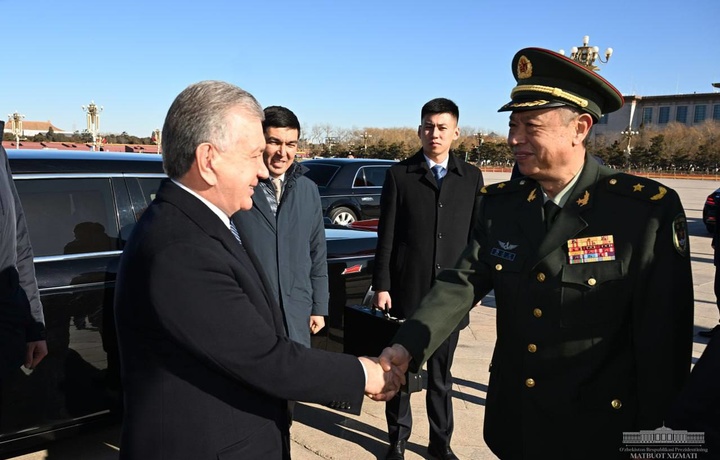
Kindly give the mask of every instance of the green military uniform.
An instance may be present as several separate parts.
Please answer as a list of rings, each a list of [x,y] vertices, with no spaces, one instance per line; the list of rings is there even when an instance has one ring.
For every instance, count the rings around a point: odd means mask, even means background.
[[[693,291],[686,218],[677,193],[655,181],[622,173],[600,165],[587,154],[582,170],[554,224],[546,231],[543,209],[543,190],[535,179],[525,178],[484,187],[478,200],[473,239],[454,269],[443,271],[415,314],[403,324],[393,342],[404,345],[414,358],[410,368],[416,370],[476,302],[494,289],[497,307],[497,341],[492,360],[483,434],[489,447],[502,459],[598,459],[629,458],[623,450],[623,433],[660,428],[667,409],[689,375],[692,349]]]

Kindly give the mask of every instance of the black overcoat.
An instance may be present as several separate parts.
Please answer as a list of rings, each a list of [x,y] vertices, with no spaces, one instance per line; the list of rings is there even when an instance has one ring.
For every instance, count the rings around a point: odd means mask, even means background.
[[[439,189],[421,150],[420,151],[413,156],[394,165],[388,170],[382,192],[373,284],[374,291],[389,291],[392,299],[392,314],[400,318],[408,317],[418,306],[422,298],[430,289],[436,276],[442,269],[454,266],[469,240],[472,226],[475,196],[484,183],[480,169],[455,157],[451,152],[449,158],[447,172]],[[466,317],[460,327],[467,325]]]

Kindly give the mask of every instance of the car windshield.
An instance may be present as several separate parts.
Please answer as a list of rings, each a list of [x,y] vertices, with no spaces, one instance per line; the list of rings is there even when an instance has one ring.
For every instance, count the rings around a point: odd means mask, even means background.
[[[327,186],[328,184],[339,169],[339,167],[334,165],[317,163],[305,163],[304,165],[310,170],[305,173],[305,175],[319,186]]]

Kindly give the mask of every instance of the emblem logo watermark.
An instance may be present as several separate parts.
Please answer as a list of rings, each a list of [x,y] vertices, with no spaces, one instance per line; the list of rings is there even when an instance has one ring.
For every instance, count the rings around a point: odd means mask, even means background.
[[[638,432],[623,432],[623,442],[625,446],[620,448],[621,452],[629,453],[631,459],[698,459],[700,454],[706,454],[709,450],[704,447],[705,432],[689,432],[685,430],[675,430],[663,426],[654,430],[642,430]]]

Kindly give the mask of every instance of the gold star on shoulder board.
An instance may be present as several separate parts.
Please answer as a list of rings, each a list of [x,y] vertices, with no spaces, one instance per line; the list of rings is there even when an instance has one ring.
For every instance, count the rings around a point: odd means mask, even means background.
[[[633,191],[636,192],[642,191],[642,190],[645,186],[641,184],[637,184],[633,186]]]

